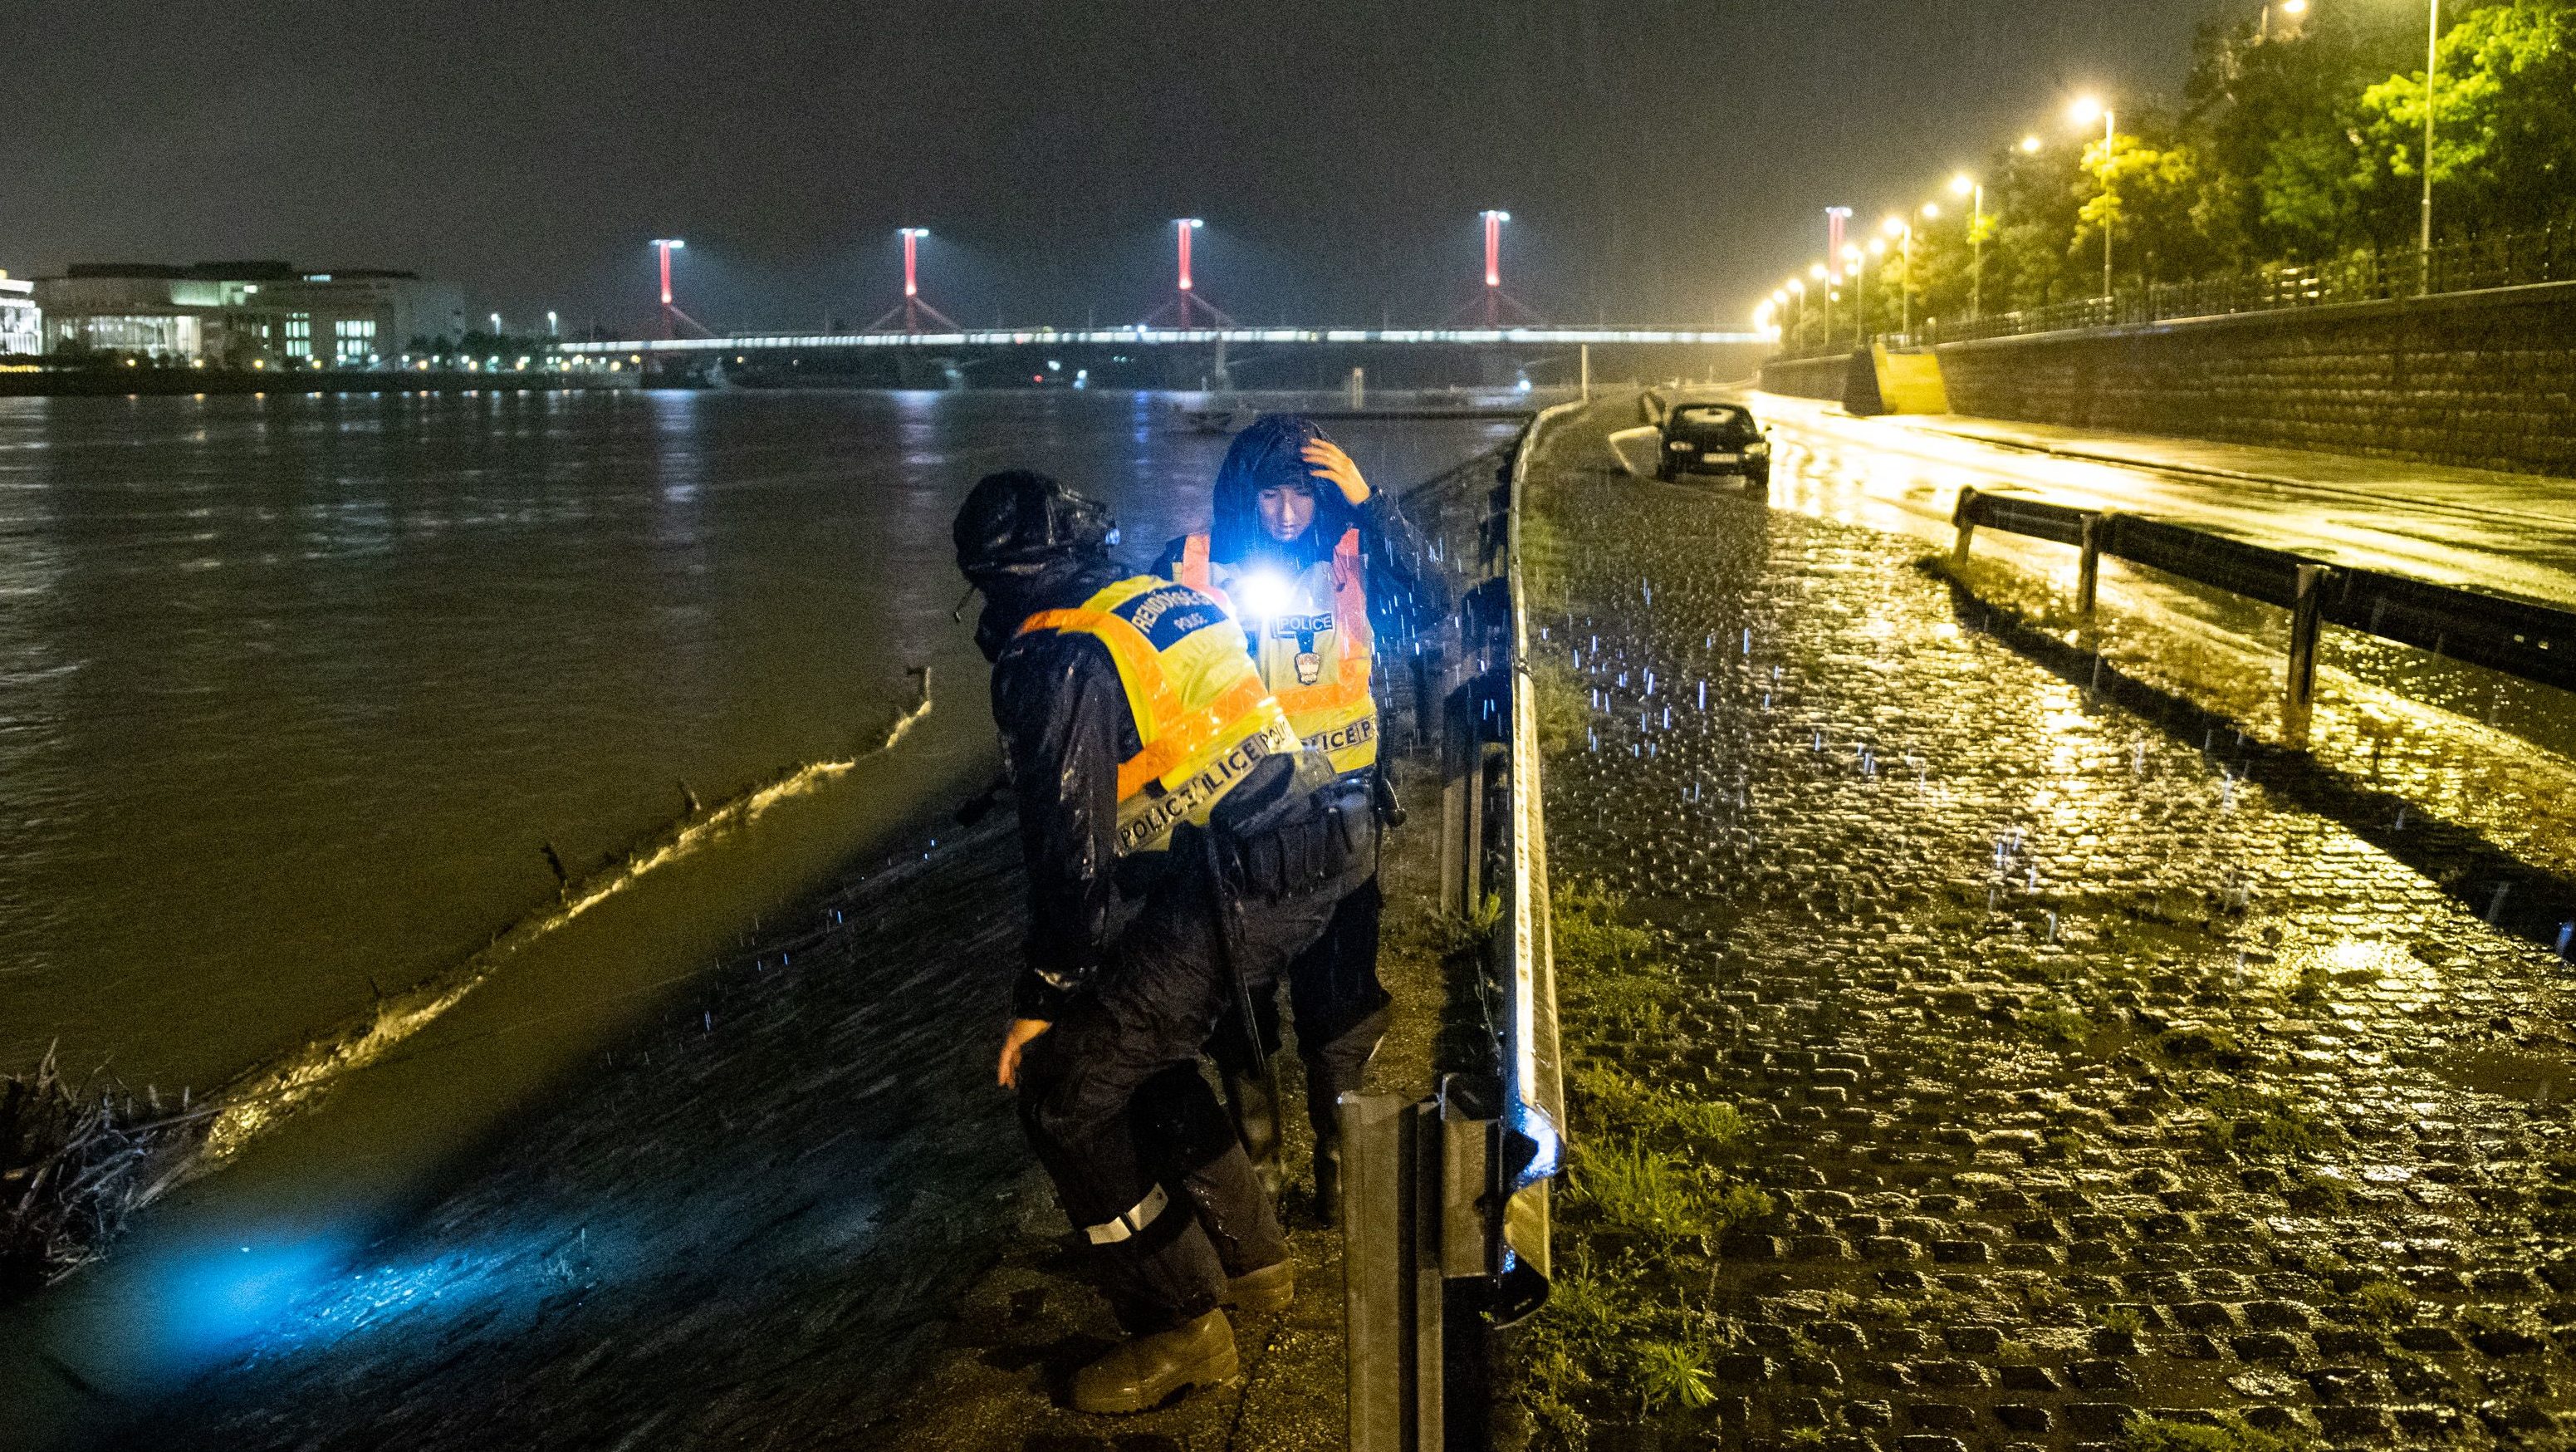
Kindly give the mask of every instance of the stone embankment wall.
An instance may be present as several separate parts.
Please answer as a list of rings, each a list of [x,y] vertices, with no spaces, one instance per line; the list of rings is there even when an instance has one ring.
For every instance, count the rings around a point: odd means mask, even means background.
[[[1941,345],[1938,349],[1952,409],[1967,415],[2549,474],[2576,474],[2576,282]],[[1840,397],[1830,386],[1843,360],[1816,359],[1766,366],[1765,387],[1803,396]]]
[[[1760,375],[1762,388],[1768,392],[1840,401],[1844,400],[1849,364],[1849,354],[1834,354],[1791,360],[1775,360],[1764,363]]]

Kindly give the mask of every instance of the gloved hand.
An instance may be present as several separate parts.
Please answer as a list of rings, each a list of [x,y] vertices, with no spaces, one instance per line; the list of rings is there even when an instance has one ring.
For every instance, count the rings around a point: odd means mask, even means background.
[[[1001,1050],[997,1067],[997,1080],[1000,1086],[1007,1089],[1015,1088],[1019,1069],[1026,1046],[1051,1028],[1050,1021],[1020,1018],[1011,1023]]]
[[[1330,441],[1316,440],[1304,446],[1300,457],[1315,468],[1309,470],[1312,477],[1334,483],[1350,506],[1356,508],[1364,504],[1370,496],[1371,490],[1356,464],[1344,450]]]

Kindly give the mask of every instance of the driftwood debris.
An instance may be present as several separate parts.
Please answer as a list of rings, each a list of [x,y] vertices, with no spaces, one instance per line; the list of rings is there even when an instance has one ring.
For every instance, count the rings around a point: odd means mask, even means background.
[[[76,1088],[62,1076],[53,1049],[32,1073],[0,1077],[0,1300],[19,1296],[62,1279],[97,1257],[128,1215],[158,1194],[185,1159],[178,1151],[197,1115],[165,1117],[142,1108],[122,1084],[101,1069]]]

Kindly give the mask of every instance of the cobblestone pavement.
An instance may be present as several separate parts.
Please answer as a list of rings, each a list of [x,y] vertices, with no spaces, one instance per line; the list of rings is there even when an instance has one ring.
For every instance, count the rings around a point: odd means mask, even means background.
[[[1557,1260],[1641,1297],[1640,1323],[1696,1344],[1703,1390],[1641,1415],[1645,1378],[1595,1377],[1585,1410],[1633,1442],[1904,1450],[2118,1442],[2141,1413],[2354,1445],[2565,1445],[2576,1403],[2576,1165],[2565,969],[2544,947],[2493,932],[2449,895],[2347,829],[2244,776],[2226,732],[2181,738],[1988,638],[1900,539],[1770,511],[1729,491],[1633,482],[1567,448],[1541,470],[1541,511],[1561,541],[1570,601],[1539,623],[1592,710],[1546,776],[1552,860],[1559,888],[1597,877],[1653,935],[1662,991],[1617,1013],[1589,1009],[1569,967],[1568,1057],[1579,1091],[1609,1070],[1679,1099],[1732,1102],[1750,1132],[1714,1156],[1771,1193],[1771,1213],[1728,1229],[1713,1253],[1611,1223],[1577,1167]],[[1576,1140],[1599,1163],[1604,1104],[1578,1092]]]

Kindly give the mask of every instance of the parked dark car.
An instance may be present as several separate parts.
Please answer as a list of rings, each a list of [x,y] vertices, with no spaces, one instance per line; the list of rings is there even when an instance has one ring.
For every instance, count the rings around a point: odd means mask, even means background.
[[[1662,451],[1658,477],[1668,481],[1689,473],[1738,475],[1754,488],[1767,488],[1770,469],[1770,445],[1749,411],[1738,405],[1718,403],[1683,403],[1672,406],[1661,421]]]

